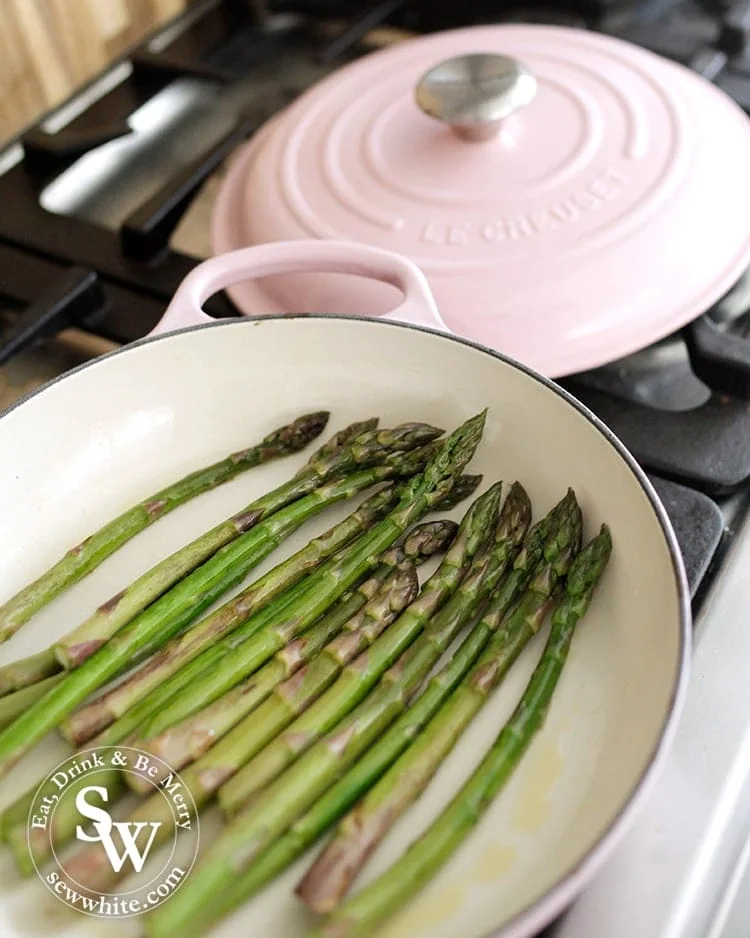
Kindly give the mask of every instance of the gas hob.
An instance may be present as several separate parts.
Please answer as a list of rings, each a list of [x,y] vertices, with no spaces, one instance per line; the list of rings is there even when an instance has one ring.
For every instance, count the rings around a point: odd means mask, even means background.
[[[750,2],[659,0],[625,4],[596,0],[554,0],[546,3],[500,4],[494,0],[388,0],[367,4],[346,0],[212,0],[197,3],[0,152],[0,410],[38,385],[115,346],[143,336],[157,322],[177,285],[197,262],[211,252],[208,232],[215,193],[236,149],[268,119],[331,70],[382,45],[440,29],[489,22],[559,23],[619,36],[687,65],[724,90],[750,114]],[[677,334],[628,358],[563,382],[613,428],[649,473],[674,523],[688,572],[696,620],[693,671],[687,701],[670,759],[630,832],[592,886],[545,934],[546,938],[745,938],[750,914],[750,726],[750,524],[750,277],[745,277],[712,309]],[[218,318],[238,315],[227,296],[217,295],[206,308]]]

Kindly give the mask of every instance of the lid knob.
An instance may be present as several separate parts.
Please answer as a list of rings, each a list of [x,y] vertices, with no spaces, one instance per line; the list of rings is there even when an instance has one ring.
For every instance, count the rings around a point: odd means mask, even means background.
[[[461,55],[444,61],[423,74],[416,88],[416,101],[425,114],[448,124],[457,135],[465,140],[484,141],[491,139],[499,133],[502,122],[511,114],[531,101],[537,92],[537,82],[533,74],[520,62],[510,57],[497,54],[481,53]]]

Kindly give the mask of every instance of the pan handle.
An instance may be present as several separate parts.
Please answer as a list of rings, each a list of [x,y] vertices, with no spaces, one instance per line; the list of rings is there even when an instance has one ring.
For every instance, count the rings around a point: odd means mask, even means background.
[[[382,318],[399,320],[447,332],[425,276],[415,264],[400,255],[377,248],[345,242],[318,240],[302,240],[266,244],[237,250],[204,261],[192,270],[179,287],[165,313],[150,335],[156,335],[214,320],[202,311],[202,305],[213,293],[248,279],[286,273],[317,272],[359,275],[391,284],[401,290],[404,296],[402,303]]]

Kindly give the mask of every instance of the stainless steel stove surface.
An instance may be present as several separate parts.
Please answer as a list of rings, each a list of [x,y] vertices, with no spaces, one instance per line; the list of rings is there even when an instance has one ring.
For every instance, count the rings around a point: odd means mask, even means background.
[[[381,0],[370,5],[336,0],[206,0],[153,37],[0,154],[0,411],[32,388],[109,349],[145,334],[157,322],[179,281],[211,248],[208,235],[213,201],[235,148],[267,119],[330,70],[378,46],[416,33],[479,22],[513,21],[565,23],[622,36],[684,63],[718,84],[750,112],[750,2],[653,0],[639,3],[575,0],[512,7],[487,0]],[[670,759],[626,838],[591,887],[545,934],[546,938],[745,938],[750,932],[750,582],[750,324],[750,275],[711,310],[677,334],[634,356],[563,382],[613,428],[648,471],[674,523],[688,572],[695,612],[695,648],[688,697]],[[224,295],[213,298],[208,308],[216,316],[238,315]]]

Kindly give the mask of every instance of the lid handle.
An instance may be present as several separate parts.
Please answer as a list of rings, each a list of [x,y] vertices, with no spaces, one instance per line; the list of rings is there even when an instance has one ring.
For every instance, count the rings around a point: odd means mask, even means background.
[[[423,74],[416,88],[416,101],[420,108],[429,116],[448,124],[460,138],[476,142],[490,140],[499,133],[502,123],[509,115],[531,102],[537,92],[537,81],[529,69],[516,59],[498,54],[481,53],[461,55],[444,61]]]

